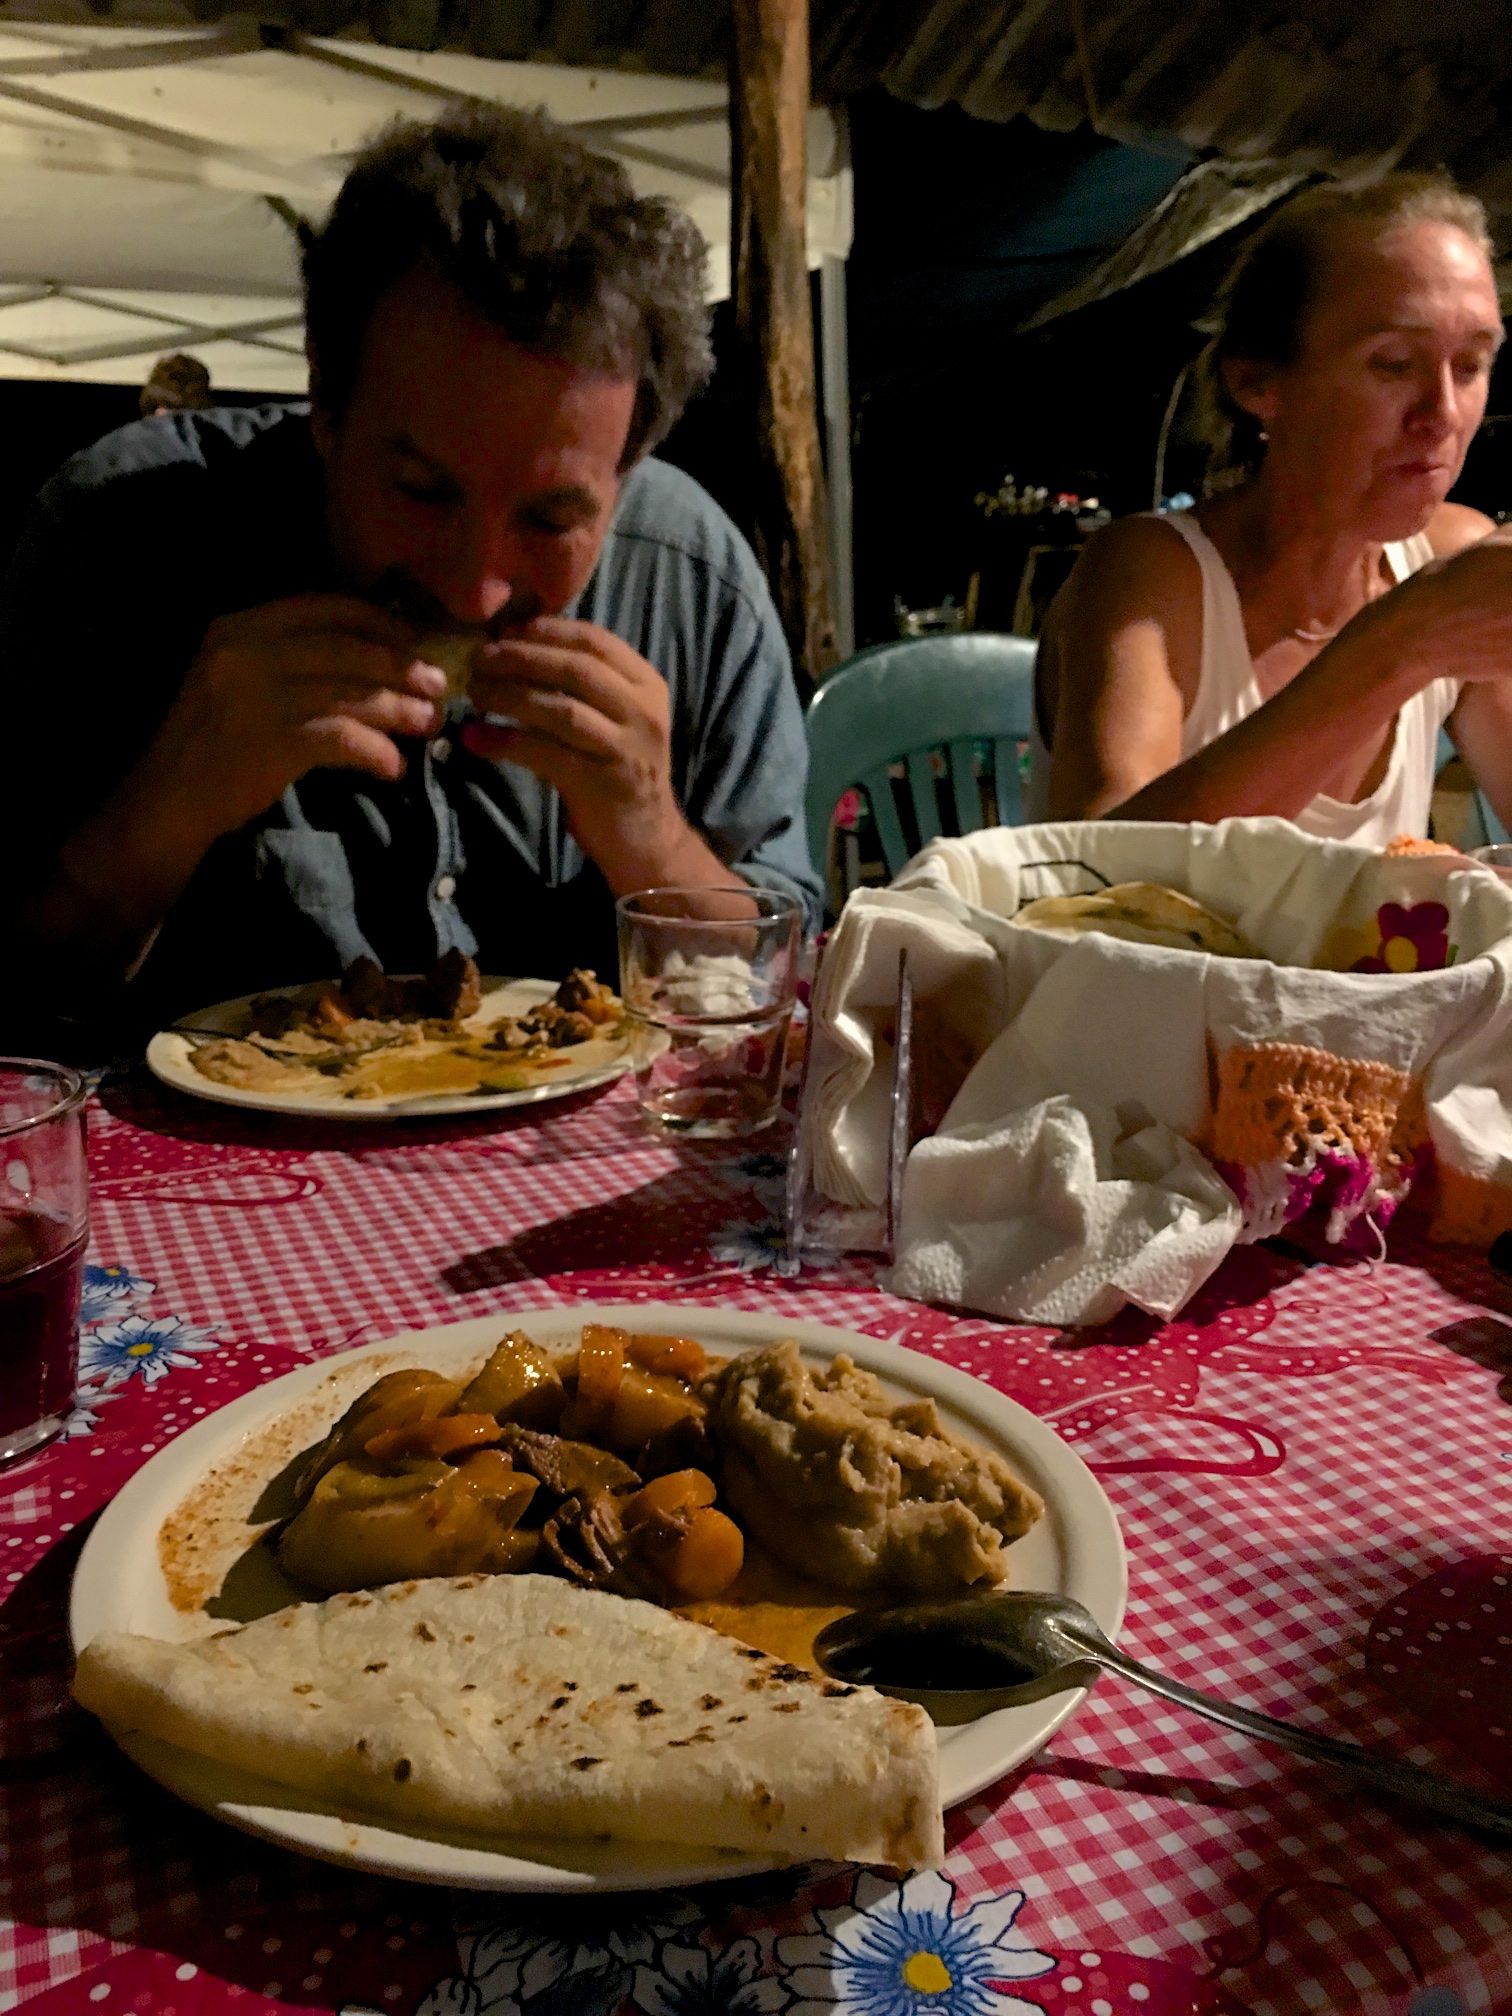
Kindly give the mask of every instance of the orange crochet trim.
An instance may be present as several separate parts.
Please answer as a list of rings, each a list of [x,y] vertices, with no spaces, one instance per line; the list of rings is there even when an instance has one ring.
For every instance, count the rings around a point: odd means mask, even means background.
[[[1403,858],[1423,856],[1458,856],[1464,851],[1448,844],[1403,834],[1390,841],[1382,851],[1386,858]]]
[[[1306,1045],[1270,1043],[1235,1047],[1218,1054],[1212,1118],[1203,1145],[1213,1159],[1246,1167],[1279,1161],[1301,1166],[1317,1153],[1332,1150],[1371,1162],[1388,1182],[1402,1172],[1426,1134],[1421,1094],[1405,1072],[1377,1061],[1344,1058]]]
[[[1512,1229],[1512,1188],[1474,1175],[1441,1161],[1436,1170],[1433,1210],[1429,1227],[1430,1237],[1437,1242],[1487,1246],[1502,1233]]]

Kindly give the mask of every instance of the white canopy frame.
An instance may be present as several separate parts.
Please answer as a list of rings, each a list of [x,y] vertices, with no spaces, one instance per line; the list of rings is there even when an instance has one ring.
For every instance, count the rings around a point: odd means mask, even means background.
[[[319,219],[336,193],[354,151],[393,116],[424,116],[454,97],[542,105],[599,150],[620,156],[639,190],[673,197],[691,214],[709,244],[708,298],[730,293],[730,146],[727,90],[690,79],[396,49],[373,41],[267,30],[244,18],[200,27],[102,26],[83,0],[18,0],[0,22],[0,378],[140,385],[158,354],[184,350],[202,359],[219,391],[297,396],[307,385],[295,232],[300,218]],[[841,656],[853,649],[849,399],[845,367],[844,266],[853,234],[852,179],[844,118],[815,108],[808,123],[807,261],[821,273],[821,334],[829,473],[828,497]]]
[[[139,382],[162,350],[193,349],[225,390],[296,394],[305,378],[293,224],[325,211],[356,148],[394,115],[422,116],[452,97],[539,104],[626,165],[638,188],[672,196],[692,214],[710,244],[709,298],[729,293],[729,138],[725,89],[701,81],[401,50],[370,42],[264,31],[243,20],[195,29],[100,26],[95,20],[19,19],[6,14],[0,33],[0,374],[53,381]],[[852,232],[851,180],[843,121],[816,109],[810,121],[809,257],[812,267],[847,256]]]

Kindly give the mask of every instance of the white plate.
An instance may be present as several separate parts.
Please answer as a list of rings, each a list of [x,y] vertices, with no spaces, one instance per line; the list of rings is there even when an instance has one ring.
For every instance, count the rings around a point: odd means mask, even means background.
[[[275,994],[291,998],[316,994],[319,982],[304,986],[267,990],[260,996],[244,996],[186,1015],[176,1029],[159,1031],[148,1044],[145,1061],[157,1078],[175,1089],[214,1102],[295,1116],[362,1121],[468,1115],[551,1101],[612,1082],[629,1067],[628,1043],[615,1061],[586,1070],[565,1066],[542,1083],[515,1090],[353,1100],[333,1095],[259,1091],[219,1083],[199,1073],[192,1061],[194,1041],[187,1031],[201,1028],[225,1034],[243,1029],[253,1000]],[[546,980],[485,978],[483,1000],[470,1022],[482,1026],[507,1015],[521,1016],[554,994],[558,983]]]
[[[1046,1516],[1011,1549],[1013,1585],[1065,1593],[1083,1602],[1111,1638],[1121,1626],[1127,1585],[1124,1550],[1112,1508],[1086,1466],[1043,1422],[984,1384],[910,1349],[816,1323],[717,1309],[637,1305],[515,1310],[400,1336],[299,1369],[227,1405],[164,1447],[107,1506],[81,1555],[71,1590],[70,1629],[75,1652],[107,1629],[182,1641],[221,1627],[221,1621],[174,1608],[159,1558],[158,1537],[164,1521],[213,1468],[229,1463],[253,1436],[281,1417],[295,1415],[299,1433],[280,1437],[280,1461],[316,1437],[380,1370],[414,1364],[446,1371],[477,1364],[507,1328],[518,1326],[551,1348],[569,1346],[587,1321],[693,1336],[715,1352],[734,1353],[792,1335],[812,1362],[848,1352],[900,1395],[932,1395],[953,1427],[1003,1454],[1045,1498]],[[777,1865],[751,1855],[623,1842],[546,1842],[418,1832],[305,1803],[302,1796],[156,1741],[117,1735],[123,1749],[150,1775],[190,1803],[250,1833],[329,1861],[414,1880],[501,1891],[606,1891],[672,1887],[751,1873]],[[1084,1699],[1084,1689],[1028,1706],[1001,1709],[938,1729],[942,1796],[947,1809],[968,1798],[1036,1751]]]

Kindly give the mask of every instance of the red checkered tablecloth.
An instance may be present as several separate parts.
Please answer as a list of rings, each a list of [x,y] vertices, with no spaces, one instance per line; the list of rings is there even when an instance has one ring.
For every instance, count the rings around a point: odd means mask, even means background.
[[[1101,1478],[1124,1527],[1132,1576],[1125,1645],[1180,1679],[1512,1794],[1512,1300],[1475,1255],[1398,1240],[1388,1262],[1322,1267],[1264,1248],[1238,1253],[1180,1323],[1116,1326],[1080,1339],[945,1314],[890,1298],[860,1261],[783,1276],[776,1227],[782,1164],[768,1151],[661,1143],[642,1132],[626,1087],[491,1124],[304,1128],[170,1099],[132,1082],[106,1086],[92,1111],[93,1234],[79,1404],[67,1439],[0,1476],[0,1781],[4,1802],[0,2007],[39,2016],[279,2016],[305,2011],[440,2016],[991,2016],[1345,2016],[1439,2016],[1512,2010],[1512,1857],[1426,1816],[1378,1806],[1345,1782],[1108,1681],[1032,1762],[952,1816],[945,1870],[899,1882],[847,1868],[796,1871],[694,1892],[559,1903],[430,1891],[323,1868],[214,1825],[141,1778],[68,1701],[65,1608],[69,1578],[90,1519],[146,1457],[206,1412],[298,1363],[412,1326],[562,1300],[676,1300],[816,1318],[896,1340],[965,1369],[1051,1421]]]

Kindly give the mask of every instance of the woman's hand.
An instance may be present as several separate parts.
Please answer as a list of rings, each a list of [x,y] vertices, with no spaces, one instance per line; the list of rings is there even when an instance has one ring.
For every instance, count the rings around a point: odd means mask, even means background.
[[[1372,651],[1386,665],[1415,674],[1418,686],[1441,676],[1470,682],[1503,681],[1512,676],[1512,527],[1501,528],[1446,558],[1429,563],[1362,611],[1340,636]]]

